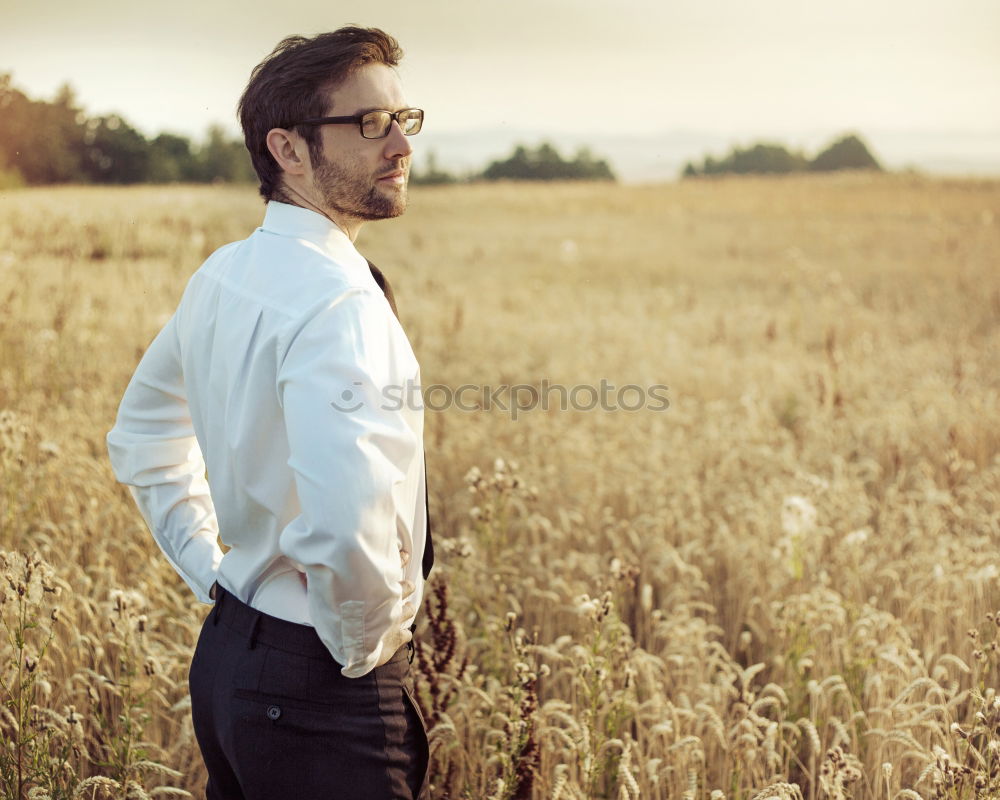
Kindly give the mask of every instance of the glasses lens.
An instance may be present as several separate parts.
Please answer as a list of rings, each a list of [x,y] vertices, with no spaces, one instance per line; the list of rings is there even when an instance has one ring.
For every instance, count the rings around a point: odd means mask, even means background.
[[[383,137],[388,133],[392,120],[391,115],[385,111],[373,111],[364,115],[361,120],[361,132],[363,137],[368,138],[379,138]]]
[[[399,123],[405,135],[413,135],[419,132],[421,128],[423,119],[423,111],[419,109],[409,109],[399,113]]]

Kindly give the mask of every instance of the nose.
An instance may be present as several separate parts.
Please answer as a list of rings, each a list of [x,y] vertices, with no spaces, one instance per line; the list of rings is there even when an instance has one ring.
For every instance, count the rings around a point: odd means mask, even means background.
[[[403,133],[401,128],[397,121],[393,120],[391,124],[390,130],[386,137],[386,141],[384,154],[386,159],[393,160],[409,156],[413,151],[412,147],[407,136]]]

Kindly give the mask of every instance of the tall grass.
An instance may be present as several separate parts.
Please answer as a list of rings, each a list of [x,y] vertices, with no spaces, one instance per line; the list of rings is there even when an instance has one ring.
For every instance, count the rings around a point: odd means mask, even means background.
[[[416,189],[404,218],[364,228],[358,246],[392,278],[404,323],[421,363],[425,387],[475,385],[669,386],[667,410],[577,410],[427,409],[426,438],[439,555],[420,628],[415,666],[432,745],[433,798],[873,798],[968,798],[1000,795],[1000,699],[997,695],[1000,501],[1000,182],[846,175],[691,182],[663,186],[489,185]],[[204,779],[187,706],[186,668],[206,607],[198,604],[156,549],[125,488],[114,483],[103,441],[136,360],[175,306],[188,277],[210,251],[259,225],[260,202],[249,190],[177,187],[168,189],[49,189],[0,192],[0,583],[4,641],[0,643],[0,793],[20,798],[201,796]]]

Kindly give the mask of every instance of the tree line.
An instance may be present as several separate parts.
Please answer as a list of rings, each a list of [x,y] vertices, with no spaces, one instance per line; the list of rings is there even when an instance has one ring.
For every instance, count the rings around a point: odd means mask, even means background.
[[[0,73],[0,187],[61,183],[94,183],[117,184],[187,182],[256,182],[256,177],[242,139],[228,137],[221,126],[211,127],[205,140],[198,144],[181,135],[163,132],[149,139],[118,114],[90,116],[79,107],[72,89],[65,84],[51,101],[32,99],[13,85],[10,73]],[[883,169],[858,135],[850,134],[838,139],[811,159],[776,143],[758,143],[746,148],[735,148],[723,158],[705,157],[701,164],[686,163],[682,177],[725,174],[781,173],[846,169]],[[582,147],[572,158],[564,158],[553,144],[545,141],[534,148],[518,144],[509,157],[492,161],[484,170],[460,177],[439,168],[432,152],[425,170],[414,170],[411,180],[416,184],[440,184],[480,180],[616,180],[608,162]]]
[[[468,181],[526,180],[531,181],[566,180],[586,180],[615,181],[616,177],[607,162],[594,156],[587,147],[580,148],[572,159],[563,157],[551,142],[543,142],[534,148],[518,144],[508,158],[492,161],[483,171],[460,177],[439,168],[434,153],[429,153],[427,169],[412,174],[410,181],[417,184],[436,185]]]
[[[221,127],[211,127],[204,143],[194,144],[184,136],[163,132],[149,140],[118,114],[90,116],[78,106],[72,88],[63,85],[52,101],[34,100],[13,86],[10,73],[0,75],[0,185],[71,183],[105,183],[110,184],[233,181],[256,181],[248,154],[241,140],[228,137]]]
[[[51,101],[32,99],[13,85],[10,73],[0,73],[0,187],[65,183],[93,183],[116,184],[188,182],[255,182],[256,176],[242,140],[228,137],[220,126],[210,127],[205,142],[198,144],[181,135],[165,132],[148,139],[119,114],[90,116],[79,107],[72,88],[65,84]],[[413,183],[442,184],[466,180],[539,180],[570,179],[615,180],[607,161],[595,157],[587,148],[580,149],[572,159],[564,158],[552,144],[546,142],[533,149],[519,144],[509,158],[492,162],[484,171],[460,178],[439,168],[432,153],[426,170],[413,172]]]
[[[690,162],[686,164],[682,172],[682,177],[695,177],[700,175],[789,173],[803,171],[821,172],[848,169],[857,169],[882,171],[882,167],[861,138],[855,134],[849,134],[839,138],[822,150],[811,160],[800,151],[790,151],[780,144],[768,143],[758,143],[746,148],[734,147],[729,154],[719,160],[707,155],[700,166]]]

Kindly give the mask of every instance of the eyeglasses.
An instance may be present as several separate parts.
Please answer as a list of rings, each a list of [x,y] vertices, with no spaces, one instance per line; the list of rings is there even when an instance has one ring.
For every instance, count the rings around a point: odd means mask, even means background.
[[[358,124],[361,135],[367,139],[378,139],[387,136],[391,128],[391,123],[395,120],[399,125],[403,133],[408,136],[415,135],[421,130],[424,114],[422,109],[409,108],[394,112],[383,110],[376,110],[351,116],[337,116],[308,119],[295,123],[295,125]]]

